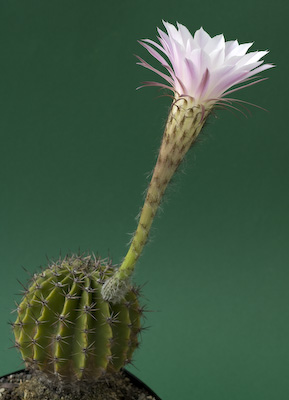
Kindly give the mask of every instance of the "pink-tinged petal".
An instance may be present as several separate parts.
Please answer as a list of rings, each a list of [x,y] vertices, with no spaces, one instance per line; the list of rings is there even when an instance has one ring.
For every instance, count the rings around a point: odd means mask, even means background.
[[[171,41],[168,35],[158,28],[157,29],[157,30],[159,34],[160,38],[159,37],[160,42],[168,56],[171,52]]]
[[[173,39],[171,42],[172,52],[169,57],[170,60],[173,67],[173,69],[176,75],[181,76],[186,73],[186,71],[184,63],[185,52],[183,48],[179,46],[178,45]],[[185,80],[185,77],[182,78]]]
[[[198,74],[199,76],[202,64],[202,50],[198,48],[199,49],[195,49],[188,55],[187,59],[194,65],[194,67]]]
[[[152,44],[154,46],[164,53],[166,54],[166,53],[163,47],[161,46],[157,43],[149,39],[142,39],[141,41],[137,41],[142,43],[143,42],[144,42]]]
[[[243,80],[247,78],[247,72],[245,72],[243,73],[238,75],[238,77],[237,77],[234,75],[227,79],[225,79],[218,84],[214,89],[214,93],[217,95],[214,97],[220,97],[222,93],[223,93],[229,88],[239,83]]]
[[[234,65],[225,65],[220,68],[213,73],[215,74],[211,74],[211,77],[210,88],[208,92],[208,96],[210,97],[214,97],[214,93],[216,92],[216,87],[223,84],[223,82],[228,80],[230,77],[234,76],[234,74],[236,70],[236,66]]]
[[[253,106],[260,109],[264,111],[269,111],[264,108],[260,106],[253,103],[238,99],[233,98],[229,98],[225,97],[227,98],[222,98],[221,102],[222,101],[231,101],[239,103],[243,103],[248,105]],[[260,82],[259,81],[255,81],[254,83],[253,81],[253,84],[256,83]],[[268,79],[266,78],[265,78],[260,81],[262,81]],[[239,89],[241,89],[245,86],[243,86]]]
[[[202,79],[197,89],[197,93],[198,97],[202,98],[204,96],[209,85],[210,78],[210,74],[208,69],[207,68],[204,74],[203,73]]]
[[[168,70],[170,74],[173,74],[173,71],[171,67],[163,57],[155,50],[150,46],[140,41],[139,42],[143,47],[147,49],[150,54],[154,57]]]
[[[226,90],[223,94],[223,96],[227,96],[227,95],[240,90],[244,88],[249,87],[255,84],[263,81],[269,79],[267,78],[264,78],[257,80],[248,84],[240,86],[231,90],[227,91]]]
[[[196,71],[196,67],[193,62],[189,59],[185,59],[185,63],[188,69],[188,72],[190,76],[190,80],[196,84],[194,85],[196,85],[199,79],[199,75],[197,69]]]
[[[135,56],[141,61],[138,63],[137,64],[142,66],[146,68],[151,70],[159,75],[168,82],[172,85],[174,84],[173,79],[169,77],[160,71],[156,69],[149,64],[144,60],[138,56]]]
[[[144,81],[141,86],[137,87],[136,90],[138,90],[144,87],[150,87],[148,86],[159,87],[164,88],[169,90],[174,91],[174,88],[170,86],[157,82],[151,81]]]
[[[266,65],[262,65],[256,68],[252,71],[247,74],[248,77],[252,76],[261,72],[268,69],[275,67],[275,65],[271,64],[264,64]]]
[[[230,108],[236,111],[241,113],[245,118],[248,118],[248,116],[245,112],[241,110],[237,107],[234,107],[231,103],[227,104],[229,103],[224,104],[222,100],[223,100],[223,99],[218,103],[217,101],[216,105],[218,106],[219,105],[224,108],[226,108],[224,109]],[[251,114],[248,108],[244,106],[243,106],[247,112],[247,113]]]
[[[187,89],[181,80],[176,76],[175,79],[175,91],[180,95],[187,95]]]

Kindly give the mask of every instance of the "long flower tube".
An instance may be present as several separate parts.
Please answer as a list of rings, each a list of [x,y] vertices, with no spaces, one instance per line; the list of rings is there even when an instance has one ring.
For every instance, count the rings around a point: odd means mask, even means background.
[[[148,39],[139,42],[156,58],[167,71],[169,76],[155,68],[139,57],[138,64],[153,71],[166,80],[169,85],[156,82],[144,82],[144,86],[158,86],[167,88],[173,91],[174,98],[166,125],[158,157],[140,216],[138,226],[133,238],[128,252],[119,268],[113,276],[105,282],[102,288],[102,295],[104,299],[116,303],[122,299],[130,287],[130,279],[137,261],[147,241],[152,223],[168,184],[187,152],[198,136],[207,118],[214,107],[221,105],[232,107],[232,101],[239,101],[224,97],[235,91],[263,80],[249,81],[258,73],[274,66],[270,64],[263,64],[261,58],[269,52],[259,51],[246,53],[253,43],[240,44],[236,41],[230,41],[226,42],[223,35],[218,35],[212,38],[201,28],[192,36],[185,26],[177,23],[177,28],[169,23],[163,22],[168,34],[158,29],[160,45]]]

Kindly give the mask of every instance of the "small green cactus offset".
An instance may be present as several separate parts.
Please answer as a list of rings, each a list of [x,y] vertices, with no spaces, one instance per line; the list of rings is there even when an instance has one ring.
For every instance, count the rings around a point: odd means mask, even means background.
[[[102,261],[93,256],[76,256],[72,255],[50,265],[46,270],[33,276],[30,287],[26,290],[22,301],[17,308],[18,314],[17,320],[13,325],[16,343],[27,366],[33,366],[51,376],[58,376],[61,380],[71,382],[76,379],[81,380],[97,380],[104,372],[115,372],[131,361],[132,355],[139,343],[138,336],[141,329],[140,319],[143,311],[138,302],[138,289],[131,287],[120,303],[112,304],[104,300],[101,295],[101,289],[103,282],[115,272],[115,268],[108,262]]]

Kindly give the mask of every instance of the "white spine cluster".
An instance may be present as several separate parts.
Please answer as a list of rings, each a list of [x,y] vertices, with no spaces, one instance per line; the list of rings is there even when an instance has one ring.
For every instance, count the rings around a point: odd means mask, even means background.
[[[121,279],[116,275],[110,278],[106,281],[102,287],[101,292],[103,299],[111,303],[116,304],[120,302],[125,296],[129,290],[131,286],[130,278],[125,279]]]

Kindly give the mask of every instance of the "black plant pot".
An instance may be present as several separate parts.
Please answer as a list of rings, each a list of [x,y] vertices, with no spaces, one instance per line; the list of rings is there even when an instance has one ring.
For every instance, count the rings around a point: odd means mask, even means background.
[[[122,371],[127,378],[129,378],[129,379],[133,385],[145,391],[151,396],[157,400],[161,400],[159,396],[158,396],[145,384],[139,379],[127,370],[123,369]],[[10,373],[1,377],[2,378],[6,378],[11,375],[19,373],[26,371],[22,369],[13,373]]]
[[[153,397],[157,400],[161,400],[150,388],[135,376],[128,371],[124,369],[123,370],[124,374],[126,375],[135,386],[145,390]]]

